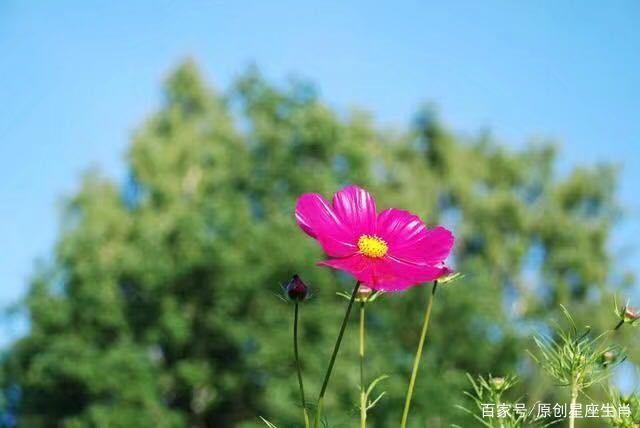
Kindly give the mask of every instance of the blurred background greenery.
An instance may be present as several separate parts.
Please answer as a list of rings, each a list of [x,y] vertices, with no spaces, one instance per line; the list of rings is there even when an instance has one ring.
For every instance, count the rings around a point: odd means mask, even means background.
[[[489,134],[463,138],[445,125],[432,106],[417,110],[411,127],[389,131],[361,109],[340,115],[320,98],[313,85],[300,81],[275,86],[254,67],[245,72],[226,90],[209,88],[194,61],[187,61],[175,69],[164,86],[162,106],[136,130],[127,155],[128,180],[121,184],[95,172],[86,173],[79,190],[68,199],[54,257],[36,272],[23,307],[31,323],[28,333],[7,349],[1,367],[5,411],[17,416],[22,426],[171,427],[258,427],[260,414],[282,427],[300,426],[300,411],[290,345],[292,307],[278,299],[279,287],[297,272],[312,286],[314,297],[302,307],[302,356],[308,396],[316,395],[346,302],[335,294],[351,287],[351,279],[314,264],[324,256],[315,243],[298,230],[292,216],[295,200],[302,192],[319,192],[329,196],[344,184],[357,183],[373,192],[380,207],[400,207],[419,213],[429,225],[445,224],[455,232],[457,241],[451,263],[466,278],[441,290],[415,395],[411,423],[412,427],[477,426],[454,405],[465,404],[466,373],[522,376],[518,389],[527,401],[567,402],[567,392],[553,387],[526,354],[535,333],[546,332],[553,318],[560,318],[559,305],[565,303],[581,324],[590,324],[597,332],[614,326],[613,294],[625,295],[632,283],[628,278],[611,283],[612,260],[606,246],[619,212],[616,196],[616,170],[610,166],[578,167],[563,175],[556,173],[556,150],[552,145],[536,144],[517,150],[498,145]],[[371,427],[397,426],[429,287],[416,287],[406,292],[384,296],[370,306],[367,316],[368,375],[390,375],[381,387],[388,393],[369,416]],[[348,330],[325,403],[331,426],[355,426],[357,418],[357,341],[354,317]],[[624,329],[615,337],[620,344],[632,345],[630,331]],[[596,401],[602,398],[601,387],[589,392]],[[637,348],[630,348],[630,359],[637,362]]]

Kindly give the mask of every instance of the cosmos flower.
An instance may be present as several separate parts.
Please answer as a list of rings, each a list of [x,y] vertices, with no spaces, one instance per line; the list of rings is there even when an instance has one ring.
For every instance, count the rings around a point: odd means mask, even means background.
[[[331,205],[321,195],[313,193],[304,194],[297,200],[295,216],[298,224],[305,233],[317,240],[329,258],[318,264],[345,271],[363,284],[375,290],[390,291],[400,291],[421,283],[435,280],[452,272],[443,263],[450,253],[454,240],[452,233],[443,227],[428,229],[419,217],[407,211],[392,208],[377,213],[375,199],[364,189],[351,185],[337,192]]]

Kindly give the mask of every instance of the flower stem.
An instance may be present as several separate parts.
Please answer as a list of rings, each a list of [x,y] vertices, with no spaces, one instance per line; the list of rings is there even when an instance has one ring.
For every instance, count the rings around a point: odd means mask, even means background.
[[[294,355],[301,398],[301,404],[303,409],[304,423],[305,428],[309,428],[309,419],[307,411],[301,368],[298,347],[298,331],[299,309],[299,303],[296,301],[294,305],[294,312],[293,335],[293,341]]]
[[[315,417],[314,426],[316,428],[319,426],[323,408],[323,400],[335,362],[349,317],[357,292],[360,286],[360,282],[358,280],[354,288],[349,302],[347,307],[333,351],[324,379],[320,392],[317,405],[317,409]]]
[[[365,337],[365,302],[363,298],[360,303],[360,312],[359,335],[359,346],[360,368],[360,416],[361,422],[360,424],[361,428],[366,428],[367,408],[367,403],[366,388],[364,374]]]
[[[578,384],[577,379],[574,378],[571,385],[571,402],[569,410],[569,428],[574,428],[575,424],[575,413],[571,410],[575,408],[578,396]]]
[[[497,393],[496,398],[496,408],[499,408],[502,403],[501,402],[501,393]],[[503,423],[503,418],[498,418],[499,420],[499,428],[505,428],[504,421]]]
[[[420,339],[417,350],[415,355],[413,367],[408,388],[406,395],[404,409],[400,427],[405,428],[407,423],[413,392],[418,371],[422,355],[429,324],[433,303],[438,283],[437,280],[434,281],[432,291],[427,305]]]
[[[618,323],[613,330],[615,331],[619,329],[624,323],[624,319],[621,319]]]

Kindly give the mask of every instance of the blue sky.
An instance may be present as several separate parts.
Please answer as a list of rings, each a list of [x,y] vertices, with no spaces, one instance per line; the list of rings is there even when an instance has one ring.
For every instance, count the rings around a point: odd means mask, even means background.
[[[418,105],[427,100],[437,104],[445,120],[459,132],[470,133],[489,128],[506,144],[518,146],[533,138],[552,138],[562,145],[560,169],[587,162],[611,161],[622,167],[620,197],[626,208],[626,220],[617,230],[611,246],[621,265],[640,273],[640,257],[635,242],[640,234],[640,206],[636,196],[640,188],[640,3],[636,1],[507,1],[428,2],[422,1],[350,2],[238,1],[141,1],[129,2],[0,0],[0,235],[4,239],[0,251],[0,306],[8,305],[23,296],[36,259],[48,256],[55,240],[63,197],[75,191],[81,172],[95,165],[117,180],[124,175],[124,155],[131,133],[159,103],[160,84],[172,67],[188,55],[197,59],[211,83],[223,89],[251,63],[255,63],[271,78],[281,80],[294,74],[317,82],[323,97],[341,111],[355,105],[367,107],[386,126],[405,126]],[[24,328],[22,322],[0,322],[0,345]]]

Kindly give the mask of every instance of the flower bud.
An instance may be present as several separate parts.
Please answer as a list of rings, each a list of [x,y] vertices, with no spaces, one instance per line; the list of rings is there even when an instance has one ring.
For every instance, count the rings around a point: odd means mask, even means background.
[[[493,389],[498,392],[503,390],[506,386],[506,382],[505,378],[501,377],[493,377],[489,379],[490,384]]]
[[[284,290],[286,295],[289,300],[296,302],[301,302],[305,300],[309,297],[309,288],[296,273],[286,286]]]
[[[640,311],[639,311],[635,308],[630,307],[626,306],[623,311],[622,317],[624,321],[625,322],[631,324],[640,319]]]
[[[367,286],[361,285],[358,290],[356,297],[357,300],[365,302],[369,300],[373,293],[373,290]]]
[[[603,352],[601,356],[600,357],[600,362],[601,366],[606,368],[607,367],[617,362],[618,358],[619,358],[619,354],[613,350],[608,350],[604,352]]]

